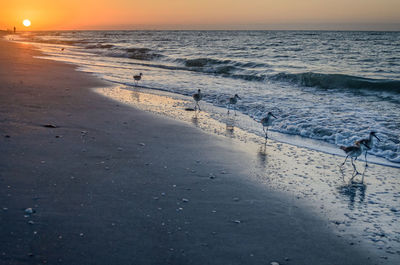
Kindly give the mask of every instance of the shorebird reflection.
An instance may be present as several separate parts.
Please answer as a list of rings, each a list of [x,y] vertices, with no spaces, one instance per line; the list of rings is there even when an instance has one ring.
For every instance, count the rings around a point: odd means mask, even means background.
[[[267,138],[265,138],[265,140],[263,144],[261,144],[257,154],[257,156],[259,160],[261,166],[265,167],[267,164]]]
[[[194,114],[191,119],[192,123],[197,127],[198,127],[198,113],[199,112],[195,111]]]
[[[226,127],[227,136],[228,135],[232,137],[234,133],[235,126],[235,122],[236,122],[234,117],[232,118],[230,118],[229,115],[225,121]]]
[[[136,92],[137,91],[132,91],[131,93],[131,97],[133,101],[135,101],[139,103],[140,101],[140,93]]]
[[[348,199],[348,205],[350,210],[353,210],[356,203],[360,205],[360,206],[364,204],[366,193],[366,187],[367,186],[362,183],[350,183],[352,184],[348,184],[341,186],[340,185],[337,189],[340,195],[341,195],[347,199]]]

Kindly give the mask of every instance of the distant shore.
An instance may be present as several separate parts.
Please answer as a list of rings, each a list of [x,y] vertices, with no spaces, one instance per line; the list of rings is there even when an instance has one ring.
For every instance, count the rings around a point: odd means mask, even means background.
[[[1,151],[0,158],[0,264],[207,264],[300,264],[391,264],[399,259],[395,254],[382,259],[361,243],[346,237],[338,237],[327,223],[296,198],[271,187],[287,182],[297,172],[304,171],[311,178],[329,177],[335,169],[317,160],[329,157],[311,151],[312,155],[301,149],[274,142],[264,152],[264,167],[254,166],[262,151],[251,156],[243,143],[233,139],[206,133],[192,125],[140,110],[126,103],[98,95],[92,89],[112,89],[113,85],[76,70],[74,66],[36,58],[40,54],[29,46],[0,40],[0,113]],[[382,169],[393,175],[396,169],[371,165],[370,175]],[[313,166],[293,169],[304,160]],[[343,159],[330,157],[335,164]],[[257,179],[261,175],[271,181]]]

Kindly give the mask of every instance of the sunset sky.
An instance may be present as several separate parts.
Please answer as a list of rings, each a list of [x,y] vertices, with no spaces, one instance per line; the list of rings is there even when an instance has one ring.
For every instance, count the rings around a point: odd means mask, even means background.
[[[127,29],[363,29],[377,29],[400,30],[400,0],[256,0],[111,0],[14,0],[12,1],[2,1],[0,12],[0,29],[11,28],[15,25],[19,30],[23,30],[22,20],[29,19],[32,23],[28,30]]]

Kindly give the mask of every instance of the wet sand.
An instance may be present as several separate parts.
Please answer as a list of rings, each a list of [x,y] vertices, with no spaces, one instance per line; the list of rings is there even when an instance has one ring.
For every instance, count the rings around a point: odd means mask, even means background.
[[[1,114],[0,195],[0,264],[251,264],[269,264],[274,261],[284,264],[391,264],[391,258],[379,258],[367,248],[351,239],[335,234],[328,222],[317,215],[295,195],[274,190],[272,185],[259,185],[260,169],[274,181],[278,176],[290,178],[292,165],[276,163],[267,170],[254,166],[254,157],[249,156],[245,144],[229,137],[219,137],[201,130],[190,124],[140,110],[94,93],[92,87],[105,88],[111,86],[83,73],[75,71],[74,66],[33,58],[38,53],[29,46],[0,41],[0,110]],[[269,152],[282,152],[277,144]],[[33,213],[24,212],[28,208],[33,208]],[[268,157],[268,164],[276,159]]]

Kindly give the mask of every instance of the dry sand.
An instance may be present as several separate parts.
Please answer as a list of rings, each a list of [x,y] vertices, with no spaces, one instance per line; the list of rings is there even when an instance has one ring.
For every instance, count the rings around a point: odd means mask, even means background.
[[[95,94],[90,88],[111,86],[86,74],[75,71],[74,66],[33,58],[37,53],[30,46],[0,41],[0,147],[0,264],[247,264],[269,264],[274,261],[283,264],[381,264],[386,259],[380,259],[363,247],[333,233],[328,224],[290,196],[259,185],[247,177],[254,174],[253,161],[233,139],[208,134],[191,125],[142,111]],[[34,213],[26,215],[25,208],[32,208]],[[280,173],[285,174],[286,165],[282,164]],[[58,128],[49,128],[42,125],[54,125]]]

